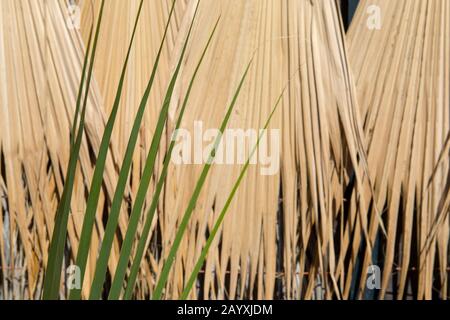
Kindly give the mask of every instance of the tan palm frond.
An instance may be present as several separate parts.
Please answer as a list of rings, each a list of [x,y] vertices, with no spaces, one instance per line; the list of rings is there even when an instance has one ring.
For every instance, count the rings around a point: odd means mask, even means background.
[[[223,226],[221,237],[207,259],[202,290],[205,298],[274,298],[276,281],[281,281],[286,291],[283,295],[289,298],[312,298],[319,277],[330,298],[334,293],[339,296],[338,284],[334,278],[336,263],[333,234],[336,222],[343,218],[344,193],[352,173],[356,172],[358,182],[363,180],[364,170],[358,159],[364,159],[363,133],[357,113],[357,104],[345,52],[344,34],[339,17],[339,11],[334,1],[237,1],[203,1],[200,6],[199,20],[194,30],[194,39],[206,39],[218,15],[222,13],[222,22],[212,49],[199,76],[199,85],[194,89],[190,113],[186,116],[183,127],[194,132],[194,121],[202,121],[204,128],[216,128],[224,113],[224,108],[246,63],[254,56],[251,75],[241,95],[229,127],[247,129],[262,127],[277,97],[287,84],[288,89],[281,107],[271,125],[271,129],[281,129],[281,171],[272,177],[260,175],[261,165],[251,168]],[[191,222],[191,227],[172,274],[169,297],[178,295],[204,244],[205,236],[220,211],[239,172],[239,166],[218,165],[214,168]],[[169,176],[164,209],[157,226],[162,232],[162,248],[168,248],[178,222],[175,212],[182,212],[201,168],[197,165],[174,167]],[[370,199],[370,193],[360,197],[354,209],[367,206]],[[183,77],[189,79],[194,64],[188,59]],[[193,45],[188,55],[195,61],[201,49]],[[181,85],[181,95],[186,89],[186,85]]]
[[[195,82],[182,127],[193,134],[201,121],[203,130],[218,128],[247,63],[254,60],[228,127],[243,131],[262,128],[278,96],[285,90],[282,102],[269,128],[280,130],[279,171],[267,176],[261,174],[267,164],[252,165],[237,193],[220,232],[209,253],[191,298],[222,299],[347,299],[368,297],[366,272],[371,264],[382,267],[380,298],[410,298],[413,292],[416,299],[448,298],[450,217],[450,2],[446,0],[361,0],[348,34],[344,32],[337,0],[202,0],[169,110],[169,122],[159,152],[155,173],[157,177],[194,69],[219,15],[220,23]],[[0,0],[0,234],[0,298],[39,298],[57,206],[60,199],[69,158],[69,136],[89,31],[100,9],[100,0]],[[106,118],[111,110],[140,0],[135,0],[108,0],[104,14],[88,107],[87,121],[72,201],[65,266],[72,264],[77,251],[89,187]],[[145,1],[126,76],[125,85],[108,157],[82,296],[86,299],[117,178],[136,112],[151,71],[173,1],[153,0]],[[177,64],[198,0],[177,0],[154,86],[146,109],[117,231],[109,262],[109,275],[113,277],[132,206],[167,86]],[[151,296],[202,167],[198,162],[190,165],[171,164],[138,279],[134,297],[143,299]],[[165,292],[165,299],[179,297],[243,164],[214,164],[197,204],[173,266]],[[72,20],[71,4],[81,6],[81,30],[68,25]],[[379,12],[380,29],[367,24]],[[277,140],[273,140],[265,154],[276,154]],[[154,184],[153,180],[147,196],[151,200]]]
[[[439,271],[440,294],[442,298],[448,297],[448,253],[449,231],[448,208],[444,204],[448,193],[449,165],[448,147],[444,150],[449,131],[450,45],[450,5],[448,1],[431,0],[427,1],[410,0],[391,1],[385,0],[363,1],[360,5],[348,36],[350,62],[355,76],[359,102],[367,140],[367,148],[370,173],[375,185],[377,206],[385,211],[384,216],[387,226],[388,234],[385,242],[382,289],[380,297],[384,297],[393,273],[399,270],[398,282],[394,282],[393,286],[398,287],[397,297],[402,299],[407,291],[407,279],[417,276],[417,298],[431,299],[433,292],[433,281],[436,267]],[[381,29],[370,30],[367,26],[371,7],[381,11]],[[374,214],[370,212],[370,238],[374,241],[378,230]],[[363,266],[363,270],[372,262],[367,252]],[[433,234],[434,227],[439,230]]]
[[[125,151],[133,122],[134,117],[147,84],[169,14],[171,6],[171,1],[144,1],[142,16],[138,26],[136,39],[131,55],[124,87],[124,96],[119,110],[118,119],[113,134],[113,139],[121,160]],[[121,72],[130,39],[135,17],[140,1],[136,0],[110,0],[105,8],[103,26],[101,30],[97,52],[99,57],[95,65],[95,74],[101,93],[104,98],[105,111],[109,114],[114,101]],[[178,37],[186,6],[185,0],[177,1],[174,18],[170,26],[168,40],[165,44],[156,81],[149,100],[149,107],[144,119],[141,135],[140,152],[136,152],[131,177],[131,193],[135,194],[137,189],[145,155],[150,143],[160,108],[173,66],[172,56],[175,49],[175,42]],[[81,3],[81,31],[86,44],[87,43],[92,22],[92,18],[98,16],[101,1],[85,0]]]
[[[53,228],[54,216],[61,192],[69,155],[69,136],[84,55],[84,46],[80,33],[65,26],[69,16],[68,7],[66,1],[2,0],[0,4],[0,74],[1,78],[0,139],[2,163],[2,204],[0,217],[3,236],[10,238],[6,247],[4,241],[0,242],[3,280],[5,298],[39,297],[44,265],[47,260],[49,238]],[[69,232],[70,247],[76,250],[78,237],[81,227],[84,209],[86,187],[91,176],[93,165],[90,154],[98,147],[104,125],[104,115],[101,96],[95,84],[89,98],[85,139],[80,156],[80,169],[76,183]],[[107,164],[105,179],[105,194],[112,193],[116,175],[111,157]],[[27,283],[19,281],[26,274]],[[102,219],[100,209],[98,219]],[[98,245],[98,241],[94,241],[94,247]]]

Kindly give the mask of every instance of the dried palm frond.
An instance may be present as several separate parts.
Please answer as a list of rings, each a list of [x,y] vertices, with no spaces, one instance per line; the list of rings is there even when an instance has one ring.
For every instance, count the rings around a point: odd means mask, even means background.
[[[5,0],[0,2],[0,48],[1,80],[0,137],[2,165],[2,201],[0,218],[2,227],[2,234],[8,240],[0,242],[3,284],[6,298],[34,298],[40,295],[44,264],[47,260],[48,246],[54,223],[54,217],[64,181],[63,173],[68,165],[71,124],[83,61],[84,47],[80,34],[65,25],[70,20],[66,1],[21,1]],[[82,218],[78,213],[84,211],[85,188],[92,173],[91,151],[98,148],[104,121],[102,102],[97,86],[93,84],[89,98],[86,119],[86,132],[80,154],[80,167],[76,178],[68,230],[70,247],[76,249]],[[110,193],[116,178],[112,157],[108,158],[105,179],[105,193]],[[20,274],[26,275],[27,283],[16,279]],[[96,231],[96,239],[102,231]],[[98,241],[94,241],[94,246],[98,246]],[[100,210],[98,220],[102,219]]]
[[[93,297],[108,296],[108,283],[101,292],[105,276],[116,282],[114,299],[126,288],[125,297],[146,298],[155,297],[174,298],[189,294],[184,290],[216,222],[226,217],[207,254],[189,297],[212,299],[342,299],[365,298],[448,298],[450,214],[450,2],[446,0],[362,0],[348,34],[344,30],[337,0],[177,0],[173,17],[169,20],[172,1],[154,0],[144,2],[125,77],[122,99],[111,139],[94,227],[82,295],[86,299],[100,259],[102,263]],[[69,160],[72,122],[88,39],[100,11],[101,0],[0,0],[0,298],[40,298],[57,208],[63,190]],[[104,11],[87,108],[86,123],[72,198],[64,265],[75,263],[84,215],[106,121],[114,103],[140,0],[108,0]],[[258,163],[251,165],[226,213],[229,197],[246,160],[235,155],[232,165],[214,163],[197,201],[192,196],[205,166],[192,155],[192,164],[180,165],[171,163],[156,213],[147,215],[166,153],[191,84],[192,88],[181,127],[194,135],[200,123],[204,131],[221,126],[227,110],[233,110],[227,129],[262,129],[281,94],[282,100],[268,128],[268,150],[257,149]],[[118,200],[126,203],[111,215],[111,206],[134,120],[141,101],[147,102],[136,149],[133,155],[130,175]],[[127,266],[140,266],[136,286],[120,288],[122,280],[114,277],[131,219],[133,242],[122,263],[126,281],[131,276]],[[168,20],[168,30],[154,84],[148,100],[143,97]],[[153,171],[142,172],[156,151],[149,151],[155,132],[164,132]],[[368,290],[366,279],[373,265],[381,267],[380,291]],[[279,159],[279,170],[265,176],[260,151]],[[142,192],[147,196],[143,206],[130,220],[130,214]],[[102,244],[107,223],[119,226],[114,235]],[[165,96],[171,101],[167,126],[161,112]],[[139,242],[145,244],[142,262],[132,260]],[[147,218],[151,225],[148,239],[140,235]],[[280,129],[280,139],[271,140],[271,130]],[[72,25],[81,13],[81,30]],[[100,247],[112,244],[97,260]],[[236,89],[245,77],[241,92],[237,96]],[[186,230],[184,226],[183,217],[189,217]],[[208,51],[204,46],[212,38]],[[249,64],[249,73],[241,76]]]
[[[134,118],[143,94],[157,54],[171,7],[171,1],[144,1],[141,18],[136,33],[136,38],[131,54],[124,85],[124,96],[120,105],[116,124],[113,133],[114,144],[121,159],[124,155]],[[109,114],[114,101],[123,63],[127,52],[127,45],[131,36],[135,15],[139,6],[139,0],[109,0],[104,12],[104,19],[97,50],[100,57],[95,64],[95,74],[104,101],[105,111]],[[131,183],[131,196],[136,193],[139,183],[139,179],[145,159],[146,151],[149,147],[158,116],[159,108],[162,104],[173,66],[176,62],[176,57],[173,56],[177,39],[181,39],[179,32],[184,16],[186,0],[177,0],[173,20],[170,24],[167,40],[164,45],[159,68],[148,104],[148,110],[145,114],[139,142],[139,152],[135,153],[133,160],[133,167],[130,179]],[[81,9],[81,31],[86,44],[88,39],[93,17],[97,17],[100,7],[101,1],[95,0],[84,0],[79,2]]]
[[[312,298],[319,277],[329,297],[340,295],[334,274],[336,265],[334,230],[344,215],[344,194],[354,173],[360,182],[364,175],[364,168],[359,159],[364,159],[363,131],[357,113],[358,108],[346,58],[343,29],[340,21],[338,8],[334,1],[236,1],[203,1],[200,6],[199,19],[194,29],[195,39],[205,39],[217,16],[221,13],[223,22],[219,26],[216,37],[199,76],[199,85],[194,88],[190,113],[185,118],[183,127],[194,133],[194,122],[202,121],[204,130],[217,127],[224,113],[223,106],[232,94],[231,90],[246,62],[254,57],[253,65],[230,124],[235,129],[261,129],[276,99],[287,84],[288,90],[280,107],[270,125],[271,129],[281,129],[280,141],[274,141],[270,144],[281,143],[280,171],[271,177],[260,175],[261,165],[252,166],[232,204],[220,236],[210,250],[199,286],[200,290],[193,293],[192,297],[197,297],[200,291],[203,298]],[[208,233],[221,210],[240,171],[240,165],[216,165],[201,196],[173,269],[166,293],[166,297],[178,297],[199,255]],[[174,166],[169,174],[164,207],[155,225],[154,238],[161,229],[162,256],[166,255],[179,221],[178,213],[183,210],[201,168],[194,166]],[[361,196],[353,211],[362,206],[366,211],[371,192]],[[197,57],[200,49],[193,45],[189,49],[189,56]],[[185,78],[191,74],[192,66],[188,59],[184,70]],[[182,94],[186,89],[183,80],[179,90]],[[276,285],[283,286],[283,290],[276,289]],[[354,188],[359,191],[359,181]],[[173,112],[178,108],[174,103]]]
[[[448,143],[450,120],[450,64],[450,2],[437,0],[402,0],[396,1],[380,0],[368,1],[362,0],[348,36],[350,62],[355,76],[358,99],[366,136],[369,169],[375,188],[376,205],[383,212],[388,234],[381,244],[382,282],[380,298],[385,298],[389,284],[396,289],[398,299],[404,298],[413,286],[418,299],[431,299],[436,291],[441,298],[448,298],[448,286],[449,214],[448,201],[450,169]],[[375,241],[378,229],[373,211],[367,211],[370,221],[369,229],[371,241]],[[365,253],[362,270],[372,263],[370,253]],[[360,285],[360,296],[365,283],[363,278]]]

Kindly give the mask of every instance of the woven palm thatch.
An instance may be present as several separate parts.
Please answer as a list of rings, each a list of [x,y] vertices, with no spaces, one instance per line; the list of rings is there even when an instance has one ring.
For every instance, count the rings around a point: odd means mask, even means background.
[[[372,297],[366,288],[367,266],[378,263],[382,272],[380,298],[386,298],[392,288],[399,299],[414,293],[416,298],[447,297],[450,193],[449,173],[450,5],[447,0],[362,0],[348,34],[344,32],[337,0],[201,0],[197,16],[170,108],[170,117],[155,174],[161,170],[161,163],[196,64],[219,16],[219,25],[196,80],[181,128],[194,132],[194,123],[201,120],[204,130],[218,127],[248,61],[254,60],[228,127],[242,130],[262,128],[278,96],[283,92],[283,100],[269,128],[280,130],[280,172],[271,176],[261,175],[262,164],[252,166],[241,185],[218,236],[209,253],[191,298],[318,299]],[[90,29],[100,9],[100,1],[32,0],[0,0],[0,106],[0,193],[2,200],[0,207],[0,249],[2,298],[39,298],[41,287],[56,208],[61,193],[69,155],[69,136],[85,49]],[[105,8],[89,102],[86,129],[73,197],[65,266],[73,262],[77,250],[87,195],[106,116],[110,114],[139,1],[109,0]],[[171,1],[149,0],[145,2],[126,77],[124,93],[112,139],[82,295],[87,298],[108,211],[135,114],[150,73],[170,11]],[[114,244],[109,261],[109,274],[113,277],[121,244],[128,222],[129,207],[135,196],[163,97],[183,45],[198,0],[178,0],[144,119]],[[198,165],[171,165],[141,268],[135,298],[146,298],[151,295],[202,167]],[[165,298],[178,298],[240,171],[241,165],[215,165],[201,194],[173,266],[165,292]],[[81,30],[67,28],[73,2],[81,6]],[[381,13],[381,29],[368,29],[367,20],[375,7]]]

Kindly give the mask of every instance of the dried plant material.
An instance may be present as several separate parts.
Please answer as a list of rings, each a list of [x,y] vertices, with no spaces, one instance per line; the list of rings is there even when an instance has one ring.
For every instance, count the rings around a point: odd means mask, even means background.
[[[118,111],[117,121],[113,133],[113,141],[121,160],[126,149],[133,122],[142,96],[145,90],[160,44],[171,7],[171,1],[143,1],[142,16],[138,25],[124,85],[124,95]],[[104,102],[105,112],[109,114],[114,101],[123,64],[127,51],[137,10],[139,6],[139,0],[109,0],[104,13],[104,19],[98,46],[98,59],[95,64],[95,73]],[[145,114],[139,140],[139,150],[135,154],[133,160],[133,167],[130,179],[131,194],[136,194],[139,183],[140,174],[143,169],[146,154],[151,142],[159,112],[170,77],[173,70],[173,65],[176,61],[173,56],[175,42],[180,36],[179,32],[184,16],[186,0],[177,0],[173,18],[170,24],[167,40],[164,45],[159,68],[150,96],[148,104],[148,110]],[[86,44],[87,43],[92,22],[99,12],[101,1],[95,0],[85,0],[81,2],[81,31]]]
[[[43,271],[47,260],[49,238],[53,229],[54,217],[64,181],[62,175],[68,165],[70,131],[84,55],[84,45],[79,32],[66,27],[69,11],[65,1],[4,0],[0,2],[0,44],[1,84],[0,132],[1,154],[4,164],[2,195],[2,234],[9,239],[9,249],[2,241],[1,248],[5,289],[13,287],[4,298],[35,298],[40,296]],[[78,235],[83,218],[77,213],[84,212],[84,196],[92,171],[91,153],[98,147],[104,125],[104,115],[100,93],[94,83],[89,98],[86,119],[86,133],[80,153],[80,165],[76,178],[68,232],[70,247],[76,251]],[[105,192],[110,193],[116,178],[112,157],[108,160],[105,178]],[[15,275],[25,275],[24,267],[26,271],[28,285],[17,281]],[[102,231],[100,227],[96,234],[97,240]],[[14,280],[5,282],[5,277]],[[98,241],[94,241],[94,246],[98,245]]]
[[[450,227],[450,95],[450,2],[446,0],[362,0],[348,34],[343,29],[338,0],[176,0],[173,19],[169,20],[172,0],[145,1],[125,74],[122,96],[108,154],[81,297],[88,299],[107,222],[118,213],[117,230],[110,230],[112,246],[102,257],[108,278],[114,279],[133,207],[139,202],[138,219],[131,219],[133,241],[122,267],[124,287],[118,279],[113,297],[131,298],[144,299],[155,296],[171,299],[180,298],[207,241],[236,184],[252,144],[251,134],[263,128],[280,94],[282,99],[249,169],[232,201],[188,298],[197,299],[299,299],[448,298],[448,258]],[[40,299],[49,248],[70,155],[70,134],[89,33],[99,16],[101,0],[0,0],[0,234],[0,298]],[[90,187],[106,120],[112,111],[140,0],[108,0],[105,6],[87,108],[86,123],[72,198],[64,267],[75,263]],[[149,220],[149,239],[141,236],[167,151],[191,84],[190,96],[181,126],[189,148],[177,143],[175,157],[183,163],[171,161],[154,218]],[[146,106],[124,193],[119,192],[119,210],[110,210],[130,134],[142,100]],[[202,177],[214,136],[209,129],[218,129],[233,109],[221,146],[232,145],[233,154],[217,154],[208,176]],[[127,288],[133,260],[140,239],[145,244],[135,287]],[[168,31],[148,101],[143,96],[168,22]],[[156,152],[148,152],[155,132],[162,134],[153,172],[143,170]],[[108,286],[98,281],[93,296],[108,296]],[[200,182],[205,182],[196,202],[192,192]],[[60,296],[67,297],[67,279],[62,279]],[[369,282],[372,272],[380,286],[377,292]],[[185,211],[189,220],[178,244]],[[168,256],[174,255],[173,265],[162,272]],[[246,145],[239,154],[239,138]],[[174,242],[180,247],[169,255]],[[169,97],[170,105],[163,105],[164,96]],[[242,90],[235,94],[242,80]],[[139,192],[142,181],[146,187]]]
[[[190,133],[195,131],[195,123],[200,121],[204,129],[217,127],[224,113],[223,107],[231,97],[232,92],[246,63],[253,57],[253,65],[230,124],[231,129],[253,129],[263,127],[276,99],[287,84],[288,89],[282,104],[272,120],[270,128],[282,130],[280,139],[273,144],[280,143],[280,170],[269,176],[261,175],[261,163],[250,168],[224,222],[221,234],[209,252],[200,286],[203,298],[247,298],[270,299],[275,296],[287,298],[312,298],[318,277],[322,279],[328,297],[339,293],[334,277],[336,262],[333,231],[344,214],[344,193],[354,172],[362,183],[365,169],[358,159],[364,159],[363,131],[357,113],[358,108],[346,57],[344,32],[341,25],[337,5],[332,1],[237,1],[203,1],[200,5],[199,19],[194,31],[194,39],[205,39],[217,16],[221,13],[223,23],[219,25],[216,38],[199,75],[199,84],[194,89],[190,113],[185,117],[184,126]],[[167,297],[178,297],[199,255],[208,233],[221,209],[240,171],[240,165],[215,165],[201,196],[172,272]],[[161,229],[163,255],[167,253],[179,220],[173,213],[183,211],[201,167],[175,166],[169,174],[164,207],[155,226],[155,230]],[[353,210],[362,206],[366,209],[371,196],[369,192],[360,198]],[[201,48],[191,45],[189,56],[195,60]],[[188,59],[184,72],[186,79],[192,73],[192,64]],[[282,292],[275,292],[276,281],[284,288]],[[181,85],[180,93],[187,89]],[[358,181],[354,188],[359,191]]]
[[[363,1],[360,5],[348,36],[350,62],[355,76],[358,98],[366,135],[369,170],[375,186],[377,207],[384,212],[383,216],[388,230],[387,238],[382,240],[383,277],[380,298],[385,298],[389,284],[398,289],[397,298],[401,299],[407,295],[408,285],[417,286],[417,299],[431,299],[436,289],[442,299],[448,297],[448,259],[449,231],[448,208],[445,204],[448,193],[449,171],[449,155],[446,143],[449,134],[450,108],[449,88],[450,68],[449,62],[450,52],[450,5],[448,1],[431,0],[427,1],[409,0],[390,1],[386,0]],[[375,241],[378,229],[374,217],[374,212],[369,211],[371,241]],[[362,270],[372,263],[370,254],[366,253]],[[370,28],[374,18],[379,20],[379,28]],[[397,280],[390,278],[398,270]],[[366,286],[362,278],[360,289]]]

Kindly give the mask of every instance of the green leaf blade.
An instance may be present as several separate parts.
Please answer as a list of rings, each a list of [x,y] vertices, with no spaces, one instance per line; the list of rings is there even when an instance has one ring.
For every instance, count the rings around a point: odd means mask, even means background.
[[[142,209],[142,202],[140,207],[135,206],[133,209],[137,208],[136,214],[135,216],[131,215],[130,222],[120,255],[119,261],[108,299],[119,299],[122,284],[125,278],[126,269],[130,258],[133,240],[136,234],[138,222],[140,217],[140,212]],[[166,153],[163,165],[163,169],[154,193],[140,240],[139,241],[135,260],[131,269],[139,267],[143,254],[153,218],[156,208],[167,174],[169,164],[175,144],[175,140],[172,139],[167,153]],[[181,124],[194,82],[217,27],[219,20],[218,20],[212,32],[191,79],[189,85],[176,125],[175,132],[180,128]],[[133,275],[131,282],[129,282],[127,287],[134,288],[135,277]],[[132,270],[131,274],[136,274],[136,271]]]
[[[180,298],[182,300],[186,300],[193,287],[199,273],[205,261],[210,248],[223,222],[234,197],[250,165],[250,162],[258,147],[263,136],[263,131],[258,137],[257,141],[243,167],[225,203],[223,208],[220,213],[212,229],[198,260],[197,261]],[[267,120],[263,129],[265,130],[267,129],[274,114],[281,101],[284,91],[279,97],[272,111]]]
[[[204,166],[186,210],[184,214],[173,243],[163,267],[152,298],[155,300],[161,299],[163,290],[166,284],[174,260],[184,234],[195,207],[201,191],[205,182],[215,156],[216,152],[221,140],[221,136],[224,132],[236,103],[241,90],[250,68],[252,61],[250,61],[241,79],[238,87],[229,106],[226,114],[220,128],[220,135],[216,138],[214,146],[209,157],[208,161]]]
[[[119,216],[126,185],[131,167],[133,155],[137,141],[143,117],[154,81],[162,52],[164,42],[167,36],[169,25],[174,12],[175,6],[177,0],[174,0],[165,29],[163,37],[152,72],[151,76],[137,112],[130,136],[115,191],[112,202],[109,216],[100,250],[99,256],[97,260],[96,267],[89,297],[90,301],[100,299],[107,270],[107,266],[114,238],[118,223]]]
[[[50,246],[46,272],[45,274],[43,290],[43,300],[57,300],[58,296],[61,278],[61,271],[64,251],[67,233],[67,227],[71,201],[78,158],[84,130],[87,104],[91,79],[92,79],[93,68],[95,59],[98,40],[102,19],[105,0],[102,0],[101,7],[96,28],[86,85],[83,105],[80,117],[80,124],[77,132],[77,136],[71,151],[63,192],[56,214],[56,219]],[[79,110],[80,106],[78,104],[75,110]],[[73,125],[76,126],[76,120]],[[78,101],[81,103],[81,99]]]
[[[115,122],[121,99],[126,72],[130,55],[143,5],[143,0],[141,0],[136,17],[134,26],[125,61],[123,66],[115,99],[110,116],[107,122],[102,139],[98,154],[89,194],[80,238],[79,247],[76,260],[76,264],[80,270],[80,283],[83,283],[88,255],[95,218],[95,214],[97,209],[101,187],[103,182],[103,177],[107,155]],[[71,290],[69,300],[77,300],[81,299],[81,288]]]

